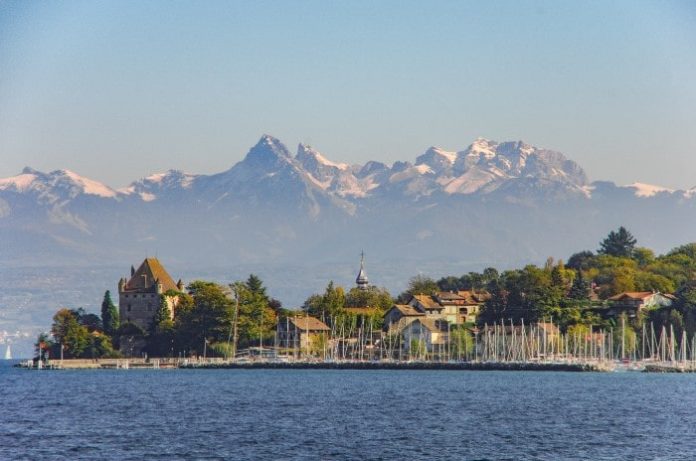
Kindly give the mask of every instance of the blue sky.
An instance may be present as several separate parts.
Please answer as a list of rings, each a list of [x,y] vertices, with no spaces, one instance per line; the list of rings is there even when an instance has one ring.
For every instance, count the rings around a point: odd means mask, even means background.
[[[406,2],[402,1],[146,2],[0,2],[0,178],[17,174],[25,164],[43,170],[67,168],[117,187],[148,174],[174,167],[198,174],[222,171],[238,161],[263,133],[273,134],[294,149],[297,142],[309,142],[333,160],[349,162],[411,160],[432,145],[460,151],[478,136],[499,140],[521,140],[563,152],[586,168],[591,179],[607,179],[622,183],[639,181],[681,188],[696,187],[696,2],[578,1]]]

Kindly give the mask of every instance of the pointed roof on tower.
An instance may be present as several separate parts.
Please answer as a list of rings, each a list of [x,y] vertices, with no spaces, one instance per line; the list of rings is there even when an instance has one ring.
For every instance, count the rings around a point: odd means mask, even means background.
[[[161,284],[164,292],[171,290],[179,291],[177,285],[162,265],[157,258],[146,258],[137,270],[135,270],[132,276],[126,283],[125,290],[130,291],[149,290],[157,283]]]
[[[360,269],[358,274],[356,278],[356,284],[359,289],[367,289],[369,282],[364,269],[364,252],[361,252],[361,258]]]

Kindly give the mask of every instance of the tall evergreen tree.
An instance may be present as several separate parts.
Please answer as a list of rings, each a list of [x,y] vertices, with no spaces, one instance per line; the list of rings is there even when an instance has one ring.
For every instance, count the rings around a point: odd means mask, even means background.
[[[147,348],[150,355],[157,356],[166,356],[173,353],[174,339],[174,324],[171,318],[171,311],[165,295],[160,295],[160,305],[157,310],[150,325],[149,332],[147,339]]]
[[[266,289],[263,285],[262,280],[258,276],[254,274],[250,274],[246,282],[246,285],[249,291],[254,294],[266,298]]]
[[[108,289],[105,293],[101,308],[101,314],[103,327],[103,331],[108,335],[113,335],[118,329],[120,325],[119,313],[111,298],[110,292]]]
[[[585,279],[582,271],[578,270],[572,284],[569,294],[569,298],[580,301],[589,300],[589,294],[590,286],[589,282]]]
[[[150,332],[153,334],[157,332],[158,328],[166,322],[171,324],[171,311],[169,305],[165,296],[161,294],[160,299],[160,304],[157,311],[156,311],[150,326]]]
[[[633,235],[625,228],[622,226],[616,231],[611,231],[607,237],[600,244],[600,248],[598,252],[601,254],[618,257],[632,257],[637,241]]]

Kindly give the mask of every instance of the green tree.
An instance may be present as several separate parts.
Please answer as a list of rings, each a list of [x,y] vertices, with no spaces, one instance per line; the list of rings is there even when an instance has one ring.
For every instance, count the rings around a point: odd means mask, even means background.
[[[696,280],[692,279],[685,282],[681,285],[675,293],[675,301],[673,305],[673,308],[679,311],[682,315],[684,326],[689,336],[696,334]]]
[[[371,286],[367,289],[352,288],[345,297],[345,307],[368,307],[377,309],[383,312],[391,308],[394,303],[394,301],[387,289]]]
[[[346,304],[346,296],[343,288],[339,286],[335,286],[333,281],[330,281],[322,295],[316,294],[309,297],[303,305],[303,309],[310,315],[326,320],[333,318],[341,312]]]
[[[53,356],[53,351],[55,347],[55,344],[47,333],[43,332],[38,335],[37,341],[34,345],[34,349],[35,357],[37,358],[40,356],[45,359],[46,357],[46,352]]]
[[[399,295],[399,302],[406,303],[414,295],[422,294],[427,295],[432,295],[439,291],[439,285],[431,278],[420,274],[409,279],[407,290]]]
[[[179,301],[181,308],[177,307],[176,324],[176,349],[185,352],[203,354],[208,343],[228,341],[230,337],[233,317],[233,304],[222,287],[215,283],[203,281],[194,281],[187,287],[191,296],[190,301],[184,297]]]
[[[586,270],[590,267],[595,256],[593,252],[589,251],[582,251],[572,255],[568,260],[566,266],[571,269],[578,270]]]
[[[258,276],[254,274],[250,274],[246,282],[246,286],[249,291],[254,294],[258,295],[262,297],[267,297],[266,293],[266,289],[263,285],[262,280]]]
[[[146,345],[148,352],[151,356],[168,356],[173,354],[174,350],[175,331],[170,308],[167,296],[161,294],[159,307],[154,316],[149,328],[149,333],[147,337]]]
[[[611,231],[607,237],[600,244],[599,253],[612,256],[621,257],[632,257],[637,241],[631,233],[625,228],[622,226],[616,231]]]
[[[640,268],[647,266],[655,261],[655,253],[651,249],[643,247],[638,247],[633,250],[632,258],[636,260]]]
[[[500,319],[505,319],[508,315],[508,305],[510,294],[503,281],[496,279],[488,283],[487,289],[490,294],[490,298],[483,305],[477,317],[477,321],[480,327],[486,324],[491,324],[496,322]]]
[[[111,295],[109,290],[107,290],[104,295],[103,301],[101,307],[102,326],[104,332],[108,335],[113,335],[118,329],[120,325],[119,312],[112,300]]]
[[[69,309],[63,308],[56,313],[53,318],[53,324],[51,330],[52,335],[63,349],[68,357],[79,357],[85,350],[89,343],[89,333],[86,327],[80,324],[73,311]]]
[[[571,299],[579,301],[589,301],[590,289],[590,284],[585,278],[581,270],[577,270],[576,275],[571,286],[571,288],[568,295]]]

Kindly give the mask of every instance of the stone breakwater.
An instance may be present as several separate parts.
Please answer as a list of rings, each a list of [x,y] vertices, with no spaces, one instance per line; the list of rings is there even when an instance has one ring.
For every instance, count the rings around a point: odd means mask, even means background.
[[[227,362],[225,363],[195,364],[179,365],[184,369],[320,369],[343,370],[456,370],[491,371],[495,370],[504,371],[547,371],[580,372],[593,372],[606,371],[594,364],[570,364],[522,362],[516,363],[510,362],[506,363],[484,362],[407,362]]]

